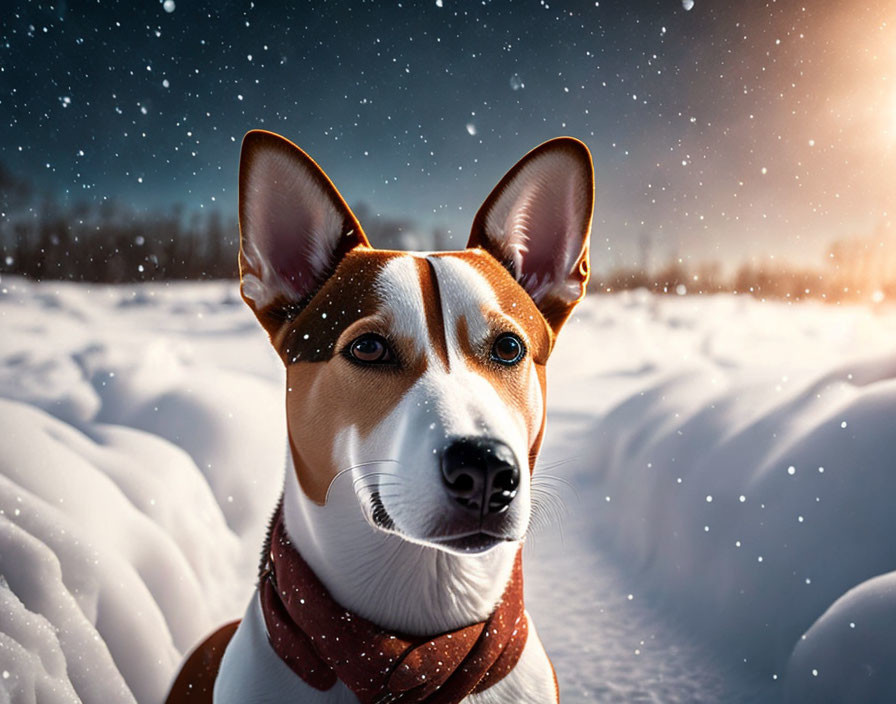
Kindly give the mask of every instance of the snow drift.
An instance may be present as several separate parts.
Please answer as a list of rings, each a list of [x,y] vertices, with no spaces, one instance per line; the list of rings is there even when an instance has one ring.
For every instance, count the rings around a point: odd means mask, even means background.
[[[565,702],[644,699],[702,701],[871,701],[893,697],[896,642],[896,516],[891,506],[896,490],[896,316],[892,311],[762,303],[735,296],[664,298],[635,293],[589,298],[564,331],[549,373],[549,427],[540,471],[539,512],[551,525],[536,531],[526,552],[527,603],[557,667]],[[105,287],[3,280],[0,286],[0,418],[4,440],[0,454],[0,702],[161,702],[183,654],[215,625],[241,614],[251,589],[264,526],[281,487],[283,458],[282,379],[279,363],[230,283]]]
[[[592,525],[595,538],[637,571],[653,598],[661,601],[690,626],[700,629],[736,657],[774,678],[787,674],[789,693],[803,692],[802,679],[827,687],[847,667],[831,668],[832,654],[848,645],[834,629],[816,627],[806,636],[814,647],[801,647],[788,669],[789,654],[818,617],[846,591],[874,577],[896,569],[896,514],[891,507],[896,484],[893,437],[896,430],[896,361],[891,328],[862,331],[857,312],[771,306],[757,346],[746,337],[758,330],[736,330],[763,308],[754,302],[722,298],[694,305],[687,301],[657,307],[651,321],[691,331],[693,347],[667,349],[664,362],[652,359],[650,349],[630,350],[628,391],[588,425],[590,438],[581,448],[604,496]],[[866,618],[849,635],[853,640],[865,637],[881,645],[877,660],[896,656],[896,629],[886,638],[876,619]],[[896,616],[896,592],[877,593],[877,608]],[[608,313],[591,305],[580,320],[579,331]],[[835,339],[818,340],[831,323],[846,325]],[[782,344],[772,358],[767,348],[776,336]],[[809,340],[800,340],[795,324],[812,333]],[[872,680],[892,675],[870,670],[864,676]],[[600,374],[587,387],[600,394]]]

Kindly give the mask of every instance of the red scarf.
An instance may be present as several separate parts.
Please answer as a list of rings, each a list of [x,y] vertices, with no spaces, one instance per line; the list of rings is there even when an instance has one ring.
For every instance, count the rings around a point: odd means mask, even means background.
[[[455,704],[471,693],[478,693],[498,682],[514,668],[528,638],[523,603],[521,551],[517,555],[511,578],[497,608],[486,621],[428,638],[392,633],[346,610],[337,603],[291,544],[283,525],[282,510],[274,518],[270,556],[259,587],[263,613],[271,645],[280,658],[309,685],[319,690],[328,690],[340,679],[365,704],[408,703]]]

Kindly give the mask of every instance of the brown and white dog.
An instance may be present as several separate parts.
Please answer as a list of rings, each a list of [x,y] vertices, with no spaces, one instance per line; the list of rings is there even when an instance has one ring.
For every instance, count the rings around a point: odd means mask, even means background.
[[[465,702],[475,704],[558,701],[559,695],[552,666],[522,606],[520,551],[530,520],[530,483],[545,424],[545,366],[560,328],[584,294],[589,274],[588,244],[594,197],[593,169],[587,147],[570,137],[551,140],[529,153],[507,173],[476,214],[467,250],[437,254],[373,250],[351,210],[316,163],[288,140],[264,131],[251,131],[243,142],[240,171],[241,291],[286,366],[287,466],[283,496],[266,546],[258,588],[241,622],[221,629],[189,656],[167,701],[213,701],[217,704],[276,702]]]

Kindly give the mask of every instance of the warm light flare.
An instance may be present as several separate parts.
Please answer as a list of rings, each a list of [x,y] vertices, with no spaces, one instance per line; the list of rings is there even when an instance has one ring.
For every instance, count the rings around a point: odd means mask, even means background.
[[[890,106],[888,118],[888,125],[885,129],[885,134],[889,139],[890,148],[896,147],[896,87],[894,87],[890,101]]]

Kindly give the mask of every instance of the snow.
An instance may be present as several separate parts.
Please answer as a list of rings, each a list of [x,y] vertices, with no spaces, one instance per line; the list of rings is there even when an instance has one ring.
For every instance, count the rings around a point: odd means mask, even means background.
[[[636,292],[588,298],[563,332],[549,370],[549,424],[533,494],[539,503],[526,557],[527,605],[558,671],[564,701],[866,701],[892,698],[896,686],[890,665],[896,648],[896,561],[892,435],[896,413],[896,310],[764,303],[745,297],[652,296]],[[183,654],[215,626],[242,613],[251,591],[264,528],[280,490],[283,464],[282,369],[233,283],[121,286],[91,286],[4,278],[0,284],[0,417],[5,439],[0,457],[0,702],[161,702]]]
[[[896,701],[896,674],[892,666],[894,648],[896,644],[896,571],[870,579],[852,589],[834,603],[803,637],[796,647],[788,665],[786,685],[789,696],[798,701],[827,702],[858,701]]]
[[[0,413],[6,441],[0,460],[0,569],[5,582],[0,598],[11,607],[0,612],[0,661],[11,676],[0,683],[18,702],[52,689],[59,700],[160,702],[182,654],[205,631],[242,610],[252,583],[265,515],[276,500],[283,470],[282,422],[278,416],[280,396],[272,382],[258,378],[259,368],[276,369],[263,340],[243,313],[243,303],[225,289],[192,288],[90,289],[74,286],[44,286],[5,280],[0,310],[6,334],[0,343]],[[259,448],[245,442],[246,436],[258,439]]]

